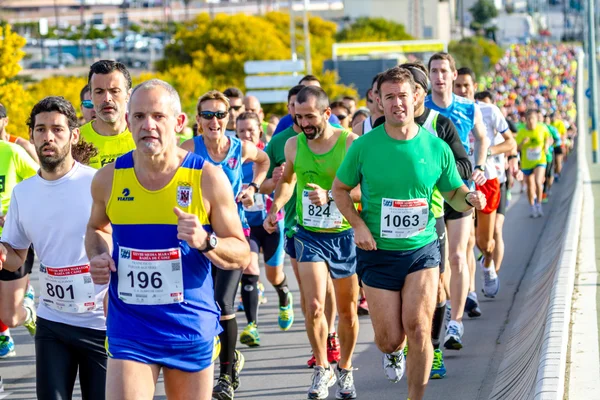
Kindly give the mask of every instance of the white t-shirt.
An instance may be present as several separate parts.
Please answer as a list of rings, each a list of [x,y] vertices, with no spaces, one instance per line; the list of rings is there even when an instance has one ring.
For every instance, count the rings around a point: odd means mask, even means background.
[[[509,130],[508,123],[500,110],[496,105],[480,102],[478,102],[482,115],[490,145],[490,147],[504,141],[502,134]],[[487,157],[485,174],[487,179],[493,179],[499,177],[498,171],[499,167],[504,167],[504,154]]]
[[[84,245],[86,229],[92,206],[91,185],[96,169],[76,163],[74,167],[63,177],[55,181],[45,180],[38,174],[18,184],[13,190],[10,210],[7,215],[1,240],[15,249],[27,249],[32,243],[40,262],[40,300],[37,312],[37,316],[51,321],[79,327],[101,330],[107,329],[103,309],[103,301],[108,285],[94,285],[85,271],[85,266],[89,264]],[[81,307],[79,311],[73,311],[77,303]]]

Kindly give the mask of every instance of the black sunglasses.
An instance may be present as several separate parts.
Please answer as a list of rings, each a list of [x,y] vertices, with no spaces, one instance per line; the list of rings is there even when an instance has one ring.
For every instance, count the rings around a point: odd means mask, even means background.
[[[231,105],[230,110],[233,109],[234,111],[238,111],[244,106],[240,105],[237,105],[239,106],[232,106]]]
[[[341,121],[347,118],[349,116],[344,114],[340,114],[335,116]]]
[[[211,120],[215,117],[220,120],[221,120],[227,117],[228,113],[223,111],[215,111],[217,112],[209,111],[201,111],[200,114],[201,117],[206,120]]]
[[[83,100],[81,104],[84,108],[89,109],[93,109],[93,104],[91,100]]]

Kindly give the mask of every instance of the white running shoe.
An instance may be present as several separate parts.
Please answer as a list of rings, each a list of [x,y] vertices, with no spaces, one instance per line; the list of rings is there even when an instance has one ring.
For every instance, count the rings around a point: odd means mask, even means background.
[[[333,369],[330,364],[329,368],[325,368],[321,366],[315,366],[313,372],[312,380],[312,384],[308,391],[308,399],[315,399],[319,400],[323,399],[327,399],[329,395],[329,388],[333,386],[336,382],[337,378]]]
[[[489,268],[484,267],[484,261],[483,257],[480,265],[483,273],[483,286],[482,291],[485,297],[491,298],[495,298],[498,293],[499,289],[499,279],[497,274],[495,270],[495,266],[493,260]]]
[[[445,337],[444,342],[444,348],[451,350],[459,350],[463,347],[462,342],[462,337],[464,333],[464,328],[462,324],[456,321],[451,321],[447,328]]]
[[[383,366],[384,372],[388,380],[394,383],[398,383],[403,376],[405,369],[405,364],[406,364],[403,350],[401,350],[396,352],[388,354],[383,354]]]

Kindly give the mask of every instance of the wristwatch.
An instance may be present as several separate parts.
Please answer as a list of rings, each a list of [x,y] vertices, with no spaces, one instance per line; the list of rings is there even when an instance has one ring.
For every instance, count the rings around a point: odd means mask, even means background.
[[[255,189],[255,193],[259,193],[260,186],[254,182],[252,182],[248,184],[248,187],[253,187]]]
[[[468,193],[467,193],[464,200],[466,204],[470,206],[470,207],[474,207],[473,204],[471,204],[468,200],[468,195],[474,192],[470,192]]]
[[[203,253],[205,253],[212,250],[216,248],[218,244],[218,239],[215,233],[213,231],[207,238],[205,248],[200,250]]]
[[[332,190],[329,190],[328,193],[328,201],[334,201],[332,194]]]
[[[492,152],[491,148],[488,148],[487,153],[487,157],[488,157],[492,156]]]
[[[485,172],[485,166],[483,165],[477,165],[476,164],[475,169],[479,169],[480,171]]]

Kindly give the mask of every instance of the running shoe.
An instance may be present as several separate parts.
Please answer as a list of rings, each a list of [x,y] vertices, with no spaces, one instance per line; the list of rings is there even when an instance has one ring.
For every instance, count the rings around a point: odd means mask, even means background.
[[[239,350],[235,350],[234,357],[233,373],[231,378],[232,382],[231,384],[234,390],[238,389],[240,383],[239,376],[240,372],[242,371],[245,364],[245,358],[243,354]]]
[[[35,304],[35,291],[32,285],[28,283],[28,287],[26,292],[24,296],[24,302],[30,302],[31,306]]]
[[[356,399],[357,396],[356,391],[354,384],[353,373],[353,369],[340,369],[338,366],[338,375],[339,373],[338,382],[338,387],[336,393],[336,399],[341,400],[352,399]]]
[[[459,350],[463,348],[462,341],[462,336],[464,332],[464,327],[463,329],[462,323],[458,323],[457,321],[451,321],[447,328],[445,337],[444,342],[444,348],[451,350]]]
[[[512,200],[512,194],[509,188],[506,193],[506,207],[508,208],[509,205],[511,200]]]
[[[451,306],[449,301],[448,301],[446,306],[445,319],[445,326],[448,327],[450,323],[452,318],[451,313]]]
[[[315,366],[313,371],[312,382],[311,386],[308,391],[308,399],[326,399],[329,395],[329,388],[336,383],[336,376],[332,367],[325,368],[321,366]]]
[[[267,298],[265,294],[265,289],[264,285],[260,282],[259,281],[257,285],[258,289],[259,299],[259,304],[266,304],[267,302]]]
[[[36,328],[36,313],[34,304],[31,304],[31,301],[28,299],[23,301],[23,307],[26,309],[28,316],[27,320],[22,324],[29,332],[31,336],[35,336]]]
[[[361,316],[369,315],[369,310],[367,301],[365,297],[361,297],[359,300],[357,308],[357,313],[360,317]]]
[[[403,351],[398,351],[393,353],[383,355],[383,366],[384,372],[388,380],[394,383],[398,383],[403,376],[405,369],[405,363],[406,365],[405,357]]]
[[[403,349],[403,353],[405,358],[408,356],[408,341]]]
[[[283,331],[288,331],[292,326],[294,321],[293,298],[292,293],[288,291],[287,295],[288,301],[288,305],[284,307],[279,306],[279,311],[278,320],[279,328]]]
[[[485,297],[490,298],[494,298],[498,294],[500,285],[498,276],[495,270],[494,262],[492,262],[489,268],[485,268],[484,266],[483,257],[480,266],[483,273],[483,286],[482,291]]]
[[[224,375],[219,377],[216,384],[213,389],[212,399],[219,400],[230,400],[234,399],[234,389],[232,385],[231,378],[229,375]]]
[[[434,349],[433,365],[430,374],[430,379],[443,379],[446,375],[446,370],[441,349]]]
[[[246,327],[240,334],[240,342],[250,347],[255,347],[260,345],[260,338],[257,326],[254,322],[250,322]]]
[[[16,354],[14,341],[13,341],[12,337],[2,335],[4,336],[0,336],[0,359],[8,358],[10,357],[14,357]]]
[[[544,193],[542,199],[542,203],[548,203],[548,194],[546,193]]]
[[[328,362],[334,364],[338,363],[341,357],[340,352],[340,345],[338,336],[335,332],[328,335],[327,342],[327,354]]]
[[[470,318],[476,318],[481,316],[482,314],[478,301],[477,296],[475,292],[470,292],[467,297],[465,306],[465,310]]]
[[[539,217],[538,210],[536,206],[537,205],[533,205],[532,207],[531,205],[531,210],[530,217],[533,218],[537,218]]]
[[[538,204],[537,207],[537,211],[538,217],[543,217],[544,215],[543,209],[542,208],[542,204]]]

